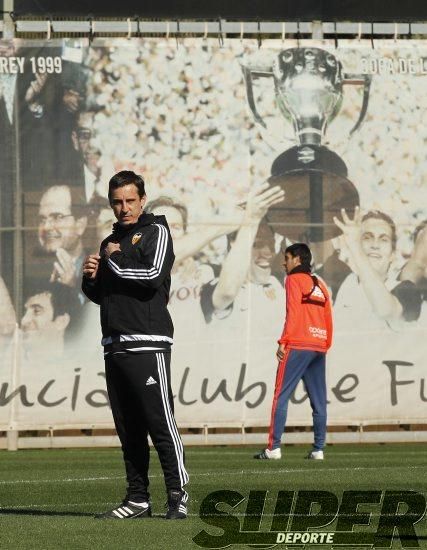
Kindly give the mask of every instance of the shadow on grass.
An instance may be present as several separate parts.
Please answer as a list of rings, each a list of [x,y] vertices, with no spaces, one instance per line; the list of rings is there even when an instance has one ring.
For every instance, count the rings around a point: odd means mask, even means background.
[[[93,513],[83,512],[61,511],[47,510],[43,510],[27,509],[23,508],[19,509],[15,508],[11,509],[5,508],[0,508],[0,515],[33,516],[56,516],[79,517],[92,517],[95,515]]]
[[[100,521],[117,521],[113,518],[95,518],[96,513],[84,512],[61,511],[47,510],[42,510],[19,508],[7,509],[9,508],[0,508],[0,516],[4,515],[13,516],[27,516],[66,517],[91,517]],[[153,514],[151,518],[147,517],[141,518],[132,518],[136,520],[165,519],[164,514]]]

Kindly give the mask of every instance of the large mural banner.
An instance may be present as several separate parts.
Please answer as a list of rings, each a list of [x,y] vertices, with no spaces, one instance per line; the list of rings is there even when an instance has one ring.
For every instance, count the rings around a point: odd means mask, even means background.
[[[277,363],[275,354],[285,315],[283,251],[290,243],[307,242],[313,253],[313,271],[328,284],[334,303],[335,335],[327,363],[329,424],[425,423],[427,416],[426,358],[427,320],[427,48],[424,42],[404,41],[349,42],[277,41],[226,40],[194,39],[174,40],[147,38],[88,42],[83,39],[42,42],[0,40],[0,429],[20,428],[110,426],[112,422],[105,386],[98,306],[87,301],[80,288],[83,257],[96,252],[115,221],[107,198],[108,181],[115,172],[128,168],[145,177],[149,211],[166,215],[173,236],[175,253],[169,309],[175,326],[172,365],[177,420],[181,426],[268,426]],[[289,424],[310,425],[312,412],[302,383],[298,385],[289,408]]]

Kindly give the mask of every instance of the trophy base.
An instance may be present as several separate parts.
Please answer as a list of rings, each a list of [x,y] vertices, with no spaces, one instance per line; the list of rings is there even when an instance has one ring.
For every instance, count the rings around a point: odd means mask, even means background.
[[[339,215],[342,208],[352,214],[355,207],[359,205],[359,194],[352,182],[347,177],[347,168],[341,158],[335,153],[323,146],[307,145],[294,147],[283,153],[274,161],[271,170],[272,174],[268,181],[272,185],[280,185],[285,192],[285,197],[284,201],[270,208],[267,213],[266,219],[274,231],[294,241],[311,242],[322,242],[339,236],[342,232],[333,221],[333,217]]]

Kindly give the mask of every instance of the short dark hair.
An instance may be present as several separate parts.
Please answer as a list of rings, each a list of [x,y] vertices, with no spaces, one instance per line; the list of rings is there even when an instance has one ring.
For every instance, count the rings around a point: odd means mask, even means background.
[[[303,243],[295,243],[285,248],[285,254],[289,253],[293,258],[298,257],[300,258],[301,264],[304,267],[310,268],[312,260],[312,255],[310,249],[307,244]]]
[[[53,312],[53,320],[64,314],[68,314],[70,318],[70,322],[67,328],[67,333],[72,332],[79,319],[82,307],[78,294],[75,288],[56,282],[48,282],[44,280],[36,279],[26,288],[26,301],[31,297],[43,294],[49,294]]]
[[[188,218],[188,212],[187,208],[183,204],[176,202],[171,198],[166,196],[161,196],[156,199],[150,202],[145,209],[147,213],[151,213],[155,210],[164,207],[174,208],[180,212],[183,222],[183,226],[185,232],[187,228]]]
[[[391,217],[384,213],[378,210],[369,210],[362,218],[362,223],[370,219],[377,219],[381,220],[385,222],[390,226],[392,235],[391,236],[392,246],[392,250],[395,251],[396,247],[397,237],[396,226],[394,222]]]
[[[110,179],[109,184],[108,198],[111,204],[111,197],[112,191],[121,187],[128,185],[133,184],[137,187],[139,196],[142,199],[145,195],[145,183],[143,177],[134,173],[133,171],[124,170],[117,173]]]

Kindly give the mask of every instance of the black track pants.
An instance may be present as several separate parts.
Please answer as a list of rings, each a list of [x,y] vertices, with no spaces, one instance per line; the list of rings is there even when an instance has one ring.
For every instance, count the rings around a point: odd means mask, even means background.
[[[108,393],[117,432],[121,442],[128,484],[127,498],[136,502],[146,501],[149,497],[148,487],[149,449],[147,437],[149,434],[158,454],[164,474],[166,489],[182,489],[189,479],[184,464],[184,449],[173,414],[173,400],[170,382],[170,352],[154,352],[135,353],[129,352],[106,355],[106,378]]]

